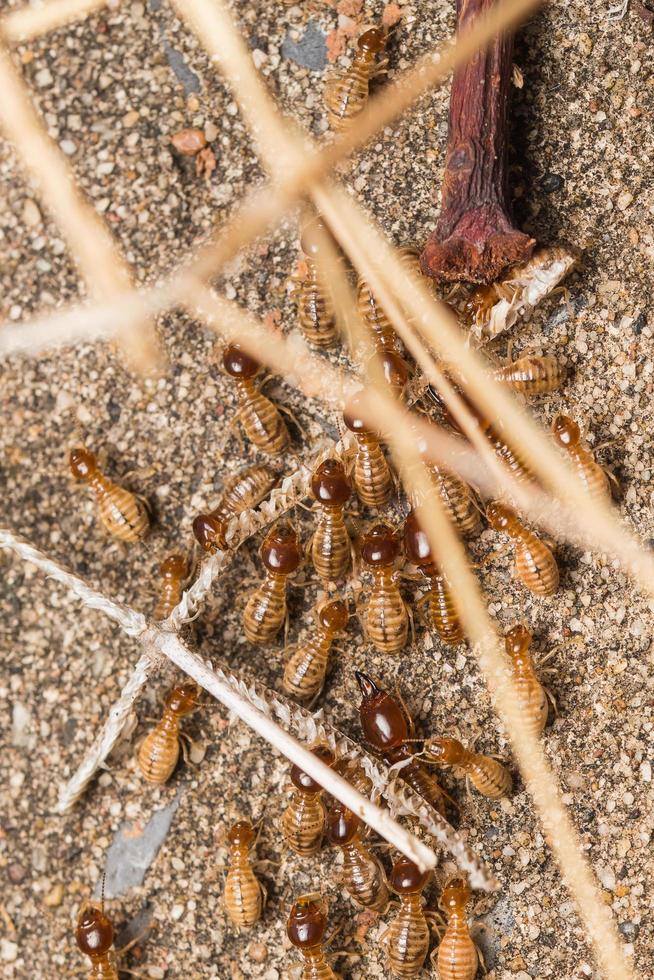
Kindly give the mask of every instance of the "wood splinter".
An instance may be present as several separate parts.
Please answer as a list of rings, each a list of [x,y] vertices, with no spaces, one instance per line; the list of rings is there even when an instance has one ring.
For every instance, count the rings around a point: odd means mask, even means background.
[[[512,72],[513,34],[504,33],[497,36],[487,49],[479,51],[454,73],[451,92],[446,156],[442,190],[441,212],[436,229],[428,241],[421,257],[421,268],[425,274],[442,281],[462,281],[488,284],[498,279],[503,270],[512,265],[525,263],[531,255],[536,241],[515,228],[510,202],[507,163],[508,137],[508,102]],[[474,26],[474,22],[492,7],[494,0],[457,0],[457,30],[461,32]]]

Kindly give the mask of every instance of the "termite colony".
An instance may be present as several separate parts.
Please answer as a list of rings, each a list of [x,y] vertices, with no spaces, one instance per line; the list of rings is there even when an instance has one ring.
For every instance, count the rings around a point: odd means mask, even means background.
[[[240,612],[243,635],[249,644],[275,653],[279,687],[290,698],[313,708],[328,682],[329,669],[340,639],[358,623],[362,638],[383,658],[410,658],[421,627],[441,648],[442,657],[466,642],[457,599],[420,522],[419,511],[425,502],[404,491],[386,450],[384,432],[369,425],[360,398],[354,394],[335,423],[342,436],[334,448],[315,458],[302,505],[311,512],[309,534],[303,535],[305,519],[297,512],[271,523],[259,543],[259,581],[244,591]],[[342,854],[342,887],[356,907],[387,916],[386,964],[394,977],[418,977],[429,957],[441,980],[473,980],[480,956],[471,937],[466,909],[472,895],[464,875],[441,875],[440,911],[426,911],[425,891],[433,887],[430,878],[404,857],[383,861],[358,816],[328,796],[314,779],[293,766],[288,803],[279,823],[285,846],[306,869],[326,842]],[[512,774],[502,762],[461,742],[455,729],[419,738],[401,697],[386,689],[383,677],[372,677],[350,666],[361,697],[359,711],[364,746],[397,769],[397,775],[440,815],[456,820],[456,803],[440,784],[441,773],[451,769],[487,801],[498,801],[512,794]],[[239,408],[233,415],[248,443],[264,458],[225,479],[222,500],[191,522],[195,549],[206,556],[237,549],[239,519],[262,505],[281,481],[277,461],[298,445],[274,399],[264,394],[260,363],[237,341],[222,349],[221,362]],[[505,499],[484,499],[458,475],[426,459],[431,488],[464,543],[479,535],[484,525],[509,538],[515,549],[515,576],[534,596],[551,596],[559,587],[559,570],[552,549]],[[367,357],[376,354],[390,393],[462,438],[458,420],[432,403],[428,392],[411,401],[408,393],[420,374],[371,287],[360,276],[356,282],[357,309],[365,343],[351,355],[355,368],[364,369]],[[298,326],[308,345],[323,355],[341,345],[341,328],[328,277],[322,271],[323,254],[338,250],[322,217],[316,214],[303,222],[300,239],[304,271],[295,277]],[[245,814],[224,835],[230,860],[224,886],[224,910],[235,929],[252,929],[265,913],[265,891],[257,876],[256,828]],[[199,689],[180,678],[165,695],[161,716],[138,746],[137,765],[146,783],[165,784],[178,764],[183,720],[198,707]],[[87,483],[95,495],[103,527],[126,543],[139,543],[151,524],[146,503],[105,476],[90,449],[72,449],[69,460],[73,476]],[[370,81],[386,69],[387,31],[374,27],[360,36],[352,69],[329,82],[324,96],[331,128],[341,133],[365,106]],[[288,914],[287,935],[303,962],[303,978],[334,977],[324,943],[328,928],[328,904],[319,892],[296,897]],[[548,719],[548,700],[529,651],[531,639],[527,626],[518,622],[505,633],[506,654],[529,730],[540,737]],[[554,393],[562,386],[566,373],[552,355],[525,355],[502,367],[489,365],[495,380],[525,399]],[[606,499],[610,493],[606,475],[584,443],[576,421],[558,414],[551,425],[555,442],[566,452],[590,495]],[[165,624],[192,579],[197,560],[190,549],[167,556],[159,566],[159,594],[152,618]],[[113,932],[104,911],[88,908],[80,916],[76,942],[93,963],[91,976],[115,976],[109,961]],[[466,395],[465,385],[453,377],[481,436],[518,481],[533,478],[501,423],[487,419]],[[463,328],[480,327],[496,302],[511,296],[512,271],[501,282],[474,289],[454,302]],[[318,587],[310,624],[294,643],[287,642],[292,592],[299,578]],[[399,261],[414,276],[419,274],[416,249],[404,244]],[[330,767],[341,762],[327,745],[314,744],[311,750]],[[336,255],[339,268],[355,284],[343,256]],[[434,929],[440,942],[432,949]]]

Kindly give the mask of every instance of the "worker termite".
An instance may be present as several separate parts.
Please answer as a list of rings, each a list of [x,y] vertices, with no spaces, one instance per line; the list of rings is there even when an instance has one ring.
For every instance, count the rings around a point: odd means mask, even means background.
[[[289,523],[282,522],[273,527],[264,540],[260,552],[265,569],[265,577],[263,581],[251,595],[246,604],[243,616],[244,630],[248,641],[257,644],[264,644],[272,640],[284,622],[287,614],[286,591],[288,577],[296,571],[299,565],[301,556],[296,532]]]
[[[532,638],[530,633],[524,625],[516,624],[505,635],[506,652],[511,662],[513,677],[518,696],[518,702],[523,714],[524,723],[535,737],[540,736],[547,722],[548,714],[548,702],[545,690],[538,679],[529,650]]]
[[[344,508],[351,495],[351,486],[344,467],[338,459],[328,458],[318,465],[311,478],[311,491],[320,509],[320,514],[317,526],[312,539],[311,553],[314,566],[320,578],[327,582],[341,579],[347,572],[351,559],[351,542],[344,519]]]
[[[492,799],[499,799],[510,794],[512,786],[512,779],[508,770],[494,758],[468,750],[458,740],[451,738],[430,738],[425,741],[424,750],[425,757],[439,765],[454,767],[464,773],[480,794]]]
[[[159,571],[161,578],[159,596],[153,616],[154,620],[159,621],[165,620],[179,603],[182,596],[184,584],[190,576],[190,565],[187,558],[178,554],[174,554],[167,557],[159,566]]]
[[[599,501],[608,501],[611,497],[609,482],[606,472],[595,460],[592,452],[583,443],[579,426],[573,419],[564,415],[557,415],[552,424],[552,430],[556,443],[566,451],[577,474],[589,495]]]
[[[400,908],[396,916],[390,924],[386,936],[388,968],[395,977],[412,978],[420,974],[428,952],[430,937],[430,931],[423,907],[422,893],[429,881],[430,871],[423,872],[405,856],[401,856],[394,864],[389,880],[390,887],[399,896]]]
[[[321,691],[324,684],[330,649],[335,638],[346,629],[349,616],[347,607],[341,599],[336,599],[321,604],[316,611],[316,625],[304,643],[298,646],[286,663],[283,679],[283,688],[286,693],[302,700],[308,700],[314,697]]]
[[[489,523],[494,530],[507,534],[516,546],[516,575],[529,590],[539,595],[551,595],[557,591],[559,583],[559,572],[557,563],[549,547],[522,523],[519,517],[510,507],[495,500],[486,506],[486,515]]]
[[[180,720],[195,710],[199,696],[199,688],[191,682],[174,686],[165,697],[164,710],[160,721],[145,738],[140,747],[137,758],[139,768],[146,781],[155,784],[163,784],[170,778],[177,764],[179,756],[180,728]]]
[[[456,645],[464,640],[464,631],[449,586],[434,561],[429,541],[414,512],[410,512],[404,524],[403,541],[405,555],[410,562],[418,567],[429,583],[429,590],[420,601],[428,602],[431,624],[445,644]]]
[[[85,447],[78,447],[71,450],[69,456],[70,467],[75,479],[86,481],[95,494],[99,510],[99,516],[102,523],[109,532],[121,540],[131,542],[139,541],[146,535],[150,523],[147,507],[138,496],[120,487],[107,478],[99,469],[95,455]]]
[[[342,804],[338,804],[329,812],[327,820],[327,839],[334,845],[339,847],[343,855],[343,870],[341,883],[353,900],[360,905],[375,910],[382,910],[387,906],[389,897],[385,874],[380,862],[366,847],[361,838],[361,819]]]
[[[277,477],[266,465],[257,464],[243,470],[225,481],[223,495],[217,507],[207,513],[198,515],[193,522],[193,534],[204,551],[211,552],[217,549],[224,550],[227,546],[225,535],[229,521],[245,511],[257,507],[277,483]]]
[[[374,292],[364,278],[360,275],[357,285],[357,310],[364,323],[369,327],[374,346],[379,351],[383,350],[394,351],[401,356],[404,352],[404,346],[394,329],[388,316],[378,300]],[[419,265],[419,252],[414,246],[403,246],[398,251],[400,263],[410,272],[417,275],[421,275]]]
[[[287,934],[291,944],[301,952],[304,961],[300,980],[339,980],[328,964],[323,947],[323,941],[327,926],[327,915],[326,904],[322,896],[315,894],[300,897],[292,906],[287,925]]]
[[[409,621],[406,606],[394,578],[394,565],[400,553],[400,545],[391,528],[386,524],[378,523],[363,537],[361,545],[361,557],[364,564],[373,575],[373,584],[364,609],[363,620],[366,636],[380,652],[391,654],[399,653],[407,643]]]
[[[462,877],[457,876],[446,885],[439,904],[448,917],[448,924],[437,950],[437,967],[440,980],[473,980],[477,973],[479,959],[476,947],[471,937],[466,915],[466,907],[471,894],[467,881]]]
[[[300,281],[297,294],[298,300],[298,317],[301,330],[310,346],[320,349],[328,349],[337,345],[340,339],[333,302],[325,274],[319,266],[326,235],[330,241],[332,236],[321,218],[315,218],[305,226],[301,239],[301,246],[307,269],[307,276]],[[337,247],[334,241],[332,246]]]
[[[317,852],[320,848],[325,826],[326,810],[321,796],[322,787],[313,779],[296,765],[291,768],[291,779],[294,789],[289,804],[282,817],[282,830],[288,846],[296,853],[303,856],[309,856]],[[333,765],[335,758],[333,753],[327,746],[316,746],[311,752],[329,766]]]
[[[253,925],[260,919],[262,911],[264,891],[253,870],[250,853],[255,841],[255,833],[250,821],[238,821],[230,829],[227,836],[227,842],[229,849],[229,866],[225,882],[224,901],[226,910],[233,924],[237,927],[248,927]]]
[[[278,409],[259,389],[254,379],[260,368],[260,363],[250,356],[237,344],[229,344],[223,353],[223,364],[226,372],[235,380],[240,406],[238,417],[248,438],[260,449],[270,454],[280,454],[289,443],[289,433]]]
[[[408,744],[412,734],[413,724],[398,701],[385,691],[381,689],[365,674],[355,671],[355,675],[363,696],[360,706],[360,719],[365,738],[372,747],[381,753],[385,760],[391,765],[401,762],[405,763],[398,771],[398,777],[409,785],[414,791],[420,795],[440,814],[444,814],[443,794],[438,784],[424,764],[414,757]]]
[[[479,428],[491,446],[497,457],[506,465],[514,479],[520,481],[533,480],[534,474],[529,464],[511,444],[505,433],[505,425],[500,420],[493,424],[463,391],[458,391],[459,395],[473,416]],[[452,413],[446,410],[446,416],[457,431],[462,432],[461,426]]]
[[[343,131],[365,107],[369,96],[369,83],[376,77],[385,72],[388,62],[387,57],[377,61],[377,56],[385,49],[388,33],[384,28],[372,28],[363,33],[358,39],[357,50],[350,68],[329,78],[325,87],[324,95],[330,128],[337,132]]]
[[[381,509],[389,502],[394,492],[394,484],[389,466],[378,439],[370,428],[365,424],[360,411],[359,398],[355,395],[348,402],[343,418],[348,429],[354,433],[357,443],[357,449],[354,462],[353,479],[358,496],[366,506]]]
[[[527,354],[495,370],[492,375],[496,381],[506,385],[518,393],[528,397],[550,393],[561,387],[565,378],[565,370],[559,361],[551,355],[531,355]]]
[[[91,967],[88,976],[88,980],[118,980],[119,975],[114,960],[112,949],[114,938],[114,930],[111,922],[102,909],[92,905],[87,905],[81,909],[78,919],[75,935],[77,945],[81,952],[91,959]]]

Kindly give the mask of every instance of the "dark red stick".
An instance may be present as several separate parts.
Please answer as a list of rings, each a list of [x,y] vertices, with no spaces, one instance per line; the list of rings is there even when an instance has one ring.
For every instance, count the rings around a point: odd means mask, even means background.
[[[495,282],[506,267],[527,261],[536,242],[513,225],[508,185],[507,162],[508,137],[507,114],[512,72],[513,35],[502,34],[485,52],[480,52],[455,72],[452,84],[447,148],[440,217],[435,231],[427,243],[421,257],[421,266],[424,273],[440,280],[485,283]],[[457,0],[457,28],[468,27],[493,4],[494,0]]]

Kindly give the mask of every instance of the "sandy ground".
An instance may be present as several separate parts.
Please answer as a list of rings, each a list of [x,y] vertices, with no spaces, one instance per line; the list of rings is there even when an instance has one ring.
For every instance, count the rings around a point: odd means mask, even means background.
[[[199,711],[186,728],[208,751],[200,766],[183,765],[164,789],[146,788],[135,769],[134,749],[160,705],[165,683],[156,680],[138,706],[139,726],[72,815],[52,816],[59,785],[72,774],[125,681],[139,650],[102,616],[85,610],[27,564],[1,556],[2,768],[0,973],[7,978],[64,977],[85,972],[73,940],[73,918],[102,875],[109,847],[121,828],[123,841],[164,842],[140,885],[107,901],[123,941],[149,919],[152,929],[123,963],[145,977],[291,977],[297,959],[285,938],[285,920],[292,897],[314,889],[328,894],[335,937],[336,969],[351,980],[384,975],[380,925],[356,914],[339,885],[333,853],[303,862],[284,849],[277,826],[286,800],[287,766],[218,706]],[[521,225],[544,243],[569,242],[584,249],[583,265],[570,281],[570,306],[555,298],[512,334],[517,352],[534,342],[565,360],[572,374],[563,392],[540,401],[533,410],[546,424],[562,408],[580,420],[621,482],[620,507],[625,523],[652,542],[652,275],[653,51],[651,30],[634,9],[620,24],[609,24],[605,4],[554,3],[521,32],[516,54],[525,85],[514,93],[514,184]],[[92,346],[2,364],[2,520],[111,596],[151,610],[158,562],[173,549],[188,546],[191,516],[217,500],[225,473],[256,457],[226,432],[235,408],[233,393],[216,365],[213,338],[186,317],[171,314],[159,326],[171,369],[158,381],[136,381],[109,348]],[[128,3],[16,51],[47,125],[143,282],[165,273],[263,177],[235,104],[193,37],[179,27],[165,3]],[[551,685],[560,710],[544,739],[585,850],[641,976],[654,976],[651,924],[652,744],[651,609],[611,558],[560,546],[562,589],[552,600],[535,600],[511,581],[508,551],[480,569],[491,612],[502,629],[523,618],[534,632],[537,654],[553,651]],[[475,897],[476,932],[493,978],[598,978],[587,942],[519,779],[510,802],[499,806],[466,796],[462,784],[445,775],[443,782],[461,804],[460,826],[502,882],[497,895]],[[417,647],[398,659],[384,659],[364,644],[355,620],[334,662],[321,704],[342,731],[360,737],[353,668],[368,668],[393,685],[397,678],[423,732],[450,732],[506,757],[508,751],[472,656],[463,647],[452,653],[419,629]],[[346,181],[395,242],[423,241],[433,226],[446,130],[447,91],[441,91],[381,136],[356,160]],[[1,315],[13,321],[79,296],[82,286],[58,229],[47,219],[9,146],[0,142]],[[337,26],[336,10],[314,2],[296,6],[241,1],[237,16],[270,89],[287,112],[318,136],[325,127],[322,90],[327,34]],[[108,472],[151,500],[157,523],[146,545],[128,550],[110,541],[95,520],[93,503],[68,477],[64,452],[80,438],[105,457]],[[279,684],[281,657],[245,643],[239,619],[245,580],[257,573],[256,540],[217,588],[195,631],[199,649],[272,685]],[[248,934],[236,935],[220,904],[226,856],[220,835],[237,814],[264,820],[258,852],[269,897],[263,921]],[[259,316],[276,316],[285,330],[295,322],[286,282],[298,255],[292,221],[228,272],[225,291]],[[391,48],[391,77],[448,34],[453,24],[452,4],[409,2]],[[208,181],[171,155],[170,135],[190,124],[205,128],[218,163]],[[297,415],[306,433],[295,432],[293,452],[303,456],[310,439],[335,422],[282,384],[269,390]],[[291,640],[307,625],[316,587],[292,592]],[[499,548],[499,539],[487,529],[472,547],[477,560]],[[370,22],[382,12],[371,6],[363,12]],[[134,871],[126,857],[119,882]],[[307,539],[309,518],[299,515]]]

